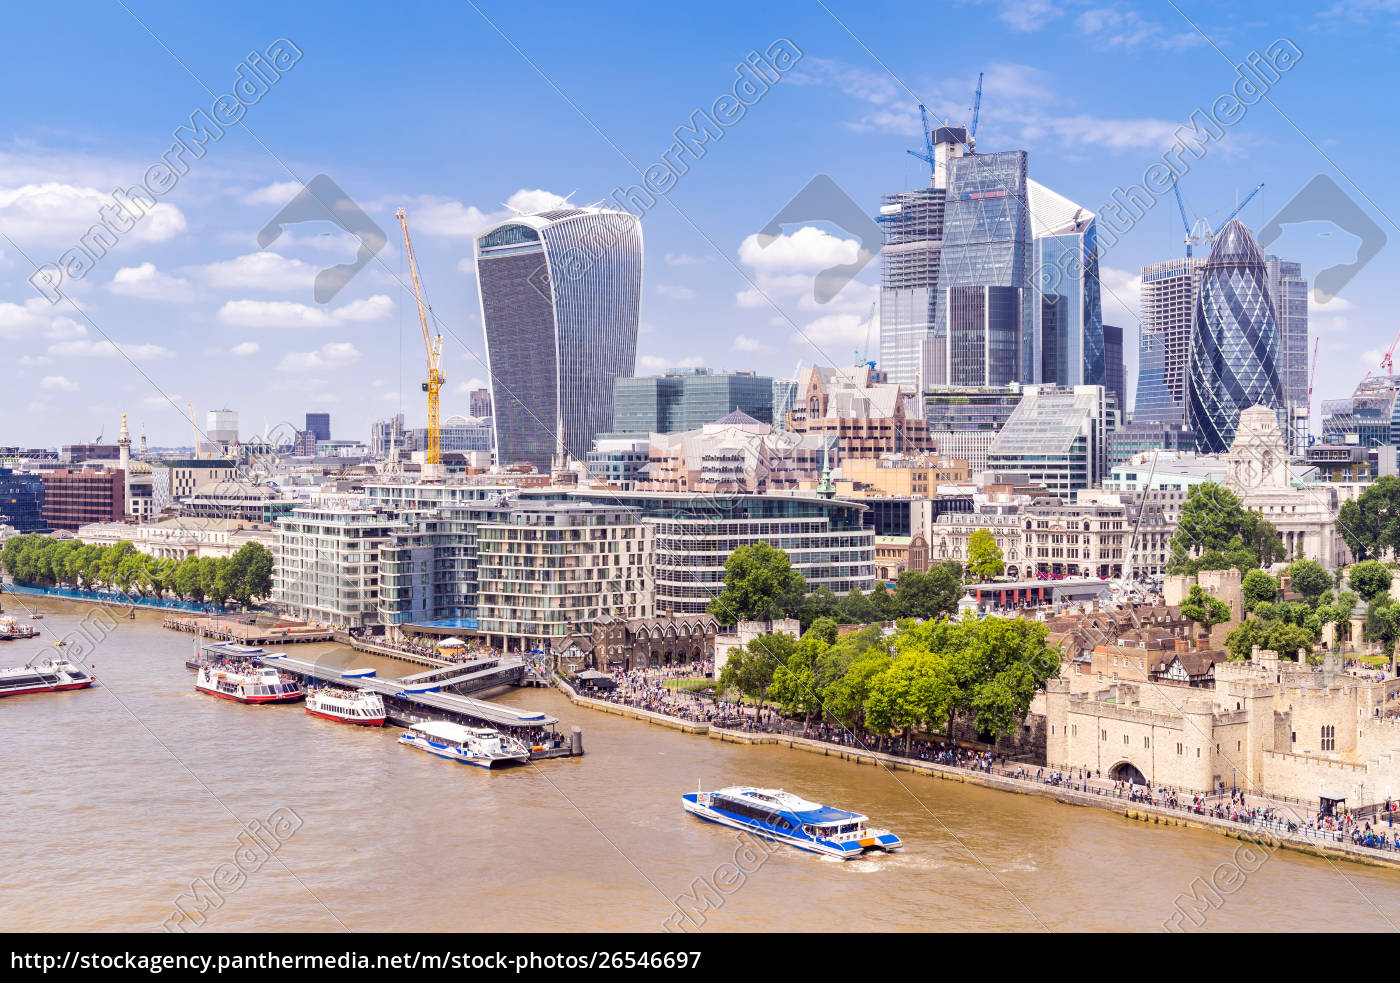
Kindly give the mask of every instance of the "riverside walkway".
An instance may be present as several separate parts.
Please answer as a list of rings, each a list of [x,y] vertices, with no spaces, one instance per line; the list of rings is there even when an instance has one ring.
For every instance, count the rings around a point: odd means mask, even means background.
[[[559,676],[555,685],[577,705],[731,743],[744,744],[772,744],[885,768],[891,772],[910,772],[1009,792],[1050,797],[1062,803],[1102,808],[1145,823],[1210,830],[1230,837],[1283,847],[1323,857],[1345,859],[1372,865],[1400,868],[1400,830],[1380,825],[1330,829],[1280,817],[1272,809],[1267,817],[1231,803],[1230,796],[1200,796],[1178,790],[1137,788],[1135,795],[1121,784],[1010,762],[996,754],[927,741],[911,742],[907,751],[896,743],[879,751],[872,748],[875,739],[845,730],[787,720],[764,709],[722,706],[717,710],[704,710],[704,702],[694,697],[677,697],[670,705],[649,697],[627,699],[626,693],[610,699],[579,693]],[[1387,833],[1380,845],[1367,846],[1353,840],[1366,837],[1368,829],[1374,840]]]

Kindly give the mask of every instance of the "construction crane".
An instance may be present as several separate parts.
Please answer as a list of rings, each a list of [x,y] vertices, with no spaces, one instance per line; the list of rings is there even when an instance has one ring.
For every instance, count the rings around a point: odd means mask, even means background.
[[[857,349],[855,353],[856,357],[855,364],[859,368],[863,363],[873,369],[876,363],[869,358],[870,341],[876,315],[877,301],[872,301],[869,313],[865,322],[866,328],[865,340],[862,354],[862,349]]]
[[[1210,245],[1216,236],[1206,219],[1202,217],[1192,223],[1187,214],[1177,181],[1173,180],[1173,187],[1185,235],[1184,240],[1187,258],[1191,258],[1193,244]],[[1221,224],[1222,227],[1234,218],[1242,210],[1264,185],[1262,181],[1241,201],[1236,206]]]
[[[1186,258],[1191,258],[1193,240],[1191,224],[1187,214],[1177,181],[1173,180],[1173,188],[1184,230],[1185,240]]]
[[[1392,357],[1395,350],[1400,343],[1400,330],[1396,335],[1385,352],[1379,363],[1381,368],[1385,370],[1388,375],[1394,375]]]
[[[1242,210],[1264,185],[1261,181],[1235,208],[1226,218],[1222,224],[1222,226],[1232,220]]]
[[[966,146],[968,154],[975,153],[975,137],[980,115],[980,105],[983,87],[983,73],[979,72],[979,79],[975,95],[970,126],[967,132],[967,139]]]
[[[420,279],[417,269],[404,209],[400,208],[395,212],[402,228],[404,245],[415,294],[418,315],[421,325],[427,358],[428,377],[422,388],[428,395],[428,418],[425,436],[425,464],[441,465],[440,442],[440,389],[445,380],[441,368],[443,341],[441,333],[434,335],[429,326],[429,308],[425,303]]]

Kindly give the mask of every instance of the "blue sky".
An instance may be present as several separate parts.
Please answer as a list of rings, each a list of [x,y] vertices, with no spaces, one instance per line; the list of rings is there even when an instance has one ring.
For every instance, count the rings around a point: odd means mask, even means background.
[[[813,299],[813,275],[854,255],[854,242],[836,226],[790,227],[781,242],[760,250],[750,238],[815,175],[826,174],[872,215],[882,193],[926,185],[925,167],[904,151],[919,144],[917,102],[961,122],[981,71],[986,73],[978,149],[1028,149],[1033,178],[1095,211],[1118,186],[1139,182],[1188,119],[1236,84],[1234,63],[1285,38],[1304,56],[1193,167],[1181,184],[1190,210],[1217,222],[1261,180],[1265,186],[1240,216],[1256,230],[1317,174],[1328,174],[1392,240],[1327,306],[1313,306],[1313,330],[1323,340],[1315,399],[1345,395],[1390,343],[1396,327],[1390,286],[1400,269],[1392,52],[1400,20],[1391,3],[1340,2],[1334,6],[1029,0],[1023,2],[694,4],[451,3],[296,5],[249,3],[191,13],[187,4],[78,2],[61,19],[31,6],[7,11],[12,46],[0,68],[7,99],[0,139],[0,335],[10,371],[0,397],[0,443],[56,444],[114,434],[122,411],[157,444],[189,442],[184,406],[239,409],[245,434],[316,409],[331,412],[335,437],[366,437],[370,421],[400,410],[421,426],[423,355],[393,210],[406,208],[429,299],[448,330],[444,415],[467,412],[465,389],[485,377],[470,237],[507,209],[571,193],[581,204],[605,199],[663,153],[694,112],[732,89],[744,56],[787,38],[803,57],[718,140],[643,219],[646,258],[639,373],[693,363],[787,375],[798,362],[847,362],[863,344],[878,262],[824,305]],[[160,203],[51,305],[27,282],[36,264],[55,262],[96,220],[112,189],[131,187],[170,148],[172,131],[234,84],[240,62],[284,38],[302,55],[160,198]],[[354,257],[354,242],[326,227],[298,226],[264,250],[255,237],[304,180],[325,172],[389,234],[388,246],[327,305],[312,298],[315,272]],[[1105,315],[1135,347],[1138,267],[1182,254],[1180,220],[1169,192],[1102,257]],[[1354,256],[1357,241],[1328,222],[1289,225],[1271,251],[1303,262],[1305,276]]]

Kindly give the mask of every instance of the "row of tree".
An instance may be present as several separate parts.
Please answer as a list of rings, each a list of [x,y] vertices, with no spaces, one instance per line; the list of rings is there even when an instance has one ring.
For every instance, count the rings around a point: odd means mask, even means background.
[[[717,683],[722,692],[736,690],[750,698],[775,702],[788,717],[824,720],[855,731],[869,731],[881,742],[897,732],[908,742],[914,733],[952,733],[958,720],[967,720],[985,739],[994,740],[1014,732],[1024,721],[1032,698],[1060,669],[1060,651],[1047,645],[1045,625],[1016,618],[978,618],[968,615],[958,620],[903,621],[889,638],[875,625],[841,636],[834,621],[819,618],[800,638],[782,633],[762,636],[731,652]]]
[[[864,624],[909,618],[931,619],[954,614],[964,586],[962,566],[955,561],[940,563],[927,572],[905,571],[899,575],[893,592],[882,582],[869,594],[855,589],[840,597],[824,585],[809,594],[806,579],[793,568],[786,552],[763,542],[737,547],[726,561],[725,587],[709,606],[709,612],[727,626],[743,620],[769,621],[781,618],[798,618],[804,631],[819,620],[830,620],[838,624]]]
[[[75,539],[59,540],[34,533],[10,537],[0,552],[0,564],[16,583],[39,585],[114,590],[142,597],[163,597],[169,594],[181,599],[223,605],[230,599],[246,606],[271,595],[273,554],[258,543],[247,543],[230,557],[187,557],[180,561],[141,554],[131,542],[124,541],[105,547],[84,543]]]

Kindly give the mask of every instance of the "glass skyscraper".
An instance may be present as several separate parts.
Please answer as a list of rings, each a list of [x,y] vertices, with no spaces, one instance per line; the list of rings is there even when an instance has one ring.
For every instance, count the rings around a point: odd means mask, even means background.
[[[1139,374],[1132,418],[1134,422],[1151,421],[1179,425],[1186,421],[1187,380],[1193,316],[1204,259],[1189,256],[1141,267],[1141,316],[1139,342]]]
[[[1030,208],[1030,227],[1034,248],[1034,281],[1039,300],[1034,302],[1035,375],[1022,380],[1065,386],[1106,384],[1104,345],[1095,220],[1095,214],[1032,180],[1027,182]]]
[[[661,376],[617,379],[614,384],[614,430],[618,433],[677,433],[698,429],[739,409],[760,422],[773,422],[774,379],[751,372],[714,373],[707,369],[674,369]]]
[[[1105,384],[1109,392],[1114,398],[1119,414],[1120,421],[1126,421],[1127,415],[1126,388],[1123,341],[1123,332],[1121,327],[1103,324],[1104,348]]]
[[[1027,205],[1027,154],[1024,150],[956,157],[947,161],[948,181],[932,338],[926,349],[925,386],[958,385],[953,379],[967,374],[968,369],[953,367],[954,351],[967,352],[978,347],[971,341],[953,339],[955,330],[979,331],[977,319],[969,316],[957,324],[949,320],[952,292],[957,287],[1002,287],[1017,290],[1016,379],[1034,378],[1034,358],[1029,209]]]
[[[1280,377],[1285,405],[1289,408],[1290,422],[1285,432],[1289,435],[1291,449],[1300,451],[1307,435],[1307,420],[1310,414],[1308,348],[1309,321],[1308,310],[1308,285],[1302,274],[1301,264],[1270,255],[1265,258],[1280,334]]]
[[[583,461],[597,434],[613,430],[613,380],[632,375],[635,365],[641,293],[642,247],[640,220],[628,212],[565,205],[533,215],[516,216],[486,230],[476,239],[476,265],[491,384],[497,459],[503,465],[527,461],[542,470],[548,467],[560,443],[569,456]]]
[[[1280,374],[1280,333],[1264,258],[1248,229],[1235,218],[1217,234],[1209,259],[1203,265],[1192,325],[1187,408],[1188,421],[1202,453],[1225,453],[1232,443],[1242,410],[1260,404],[1277,411],[1284,408],[1284,389]]]
[[[945,188],[932,187],[884,196],[878,219],[885,237],[881,250],[880,336],[879,365],[888,381],[915,392],[923,385],[922,360],[924,342],[930,332],[938,285],[945,210]]]

